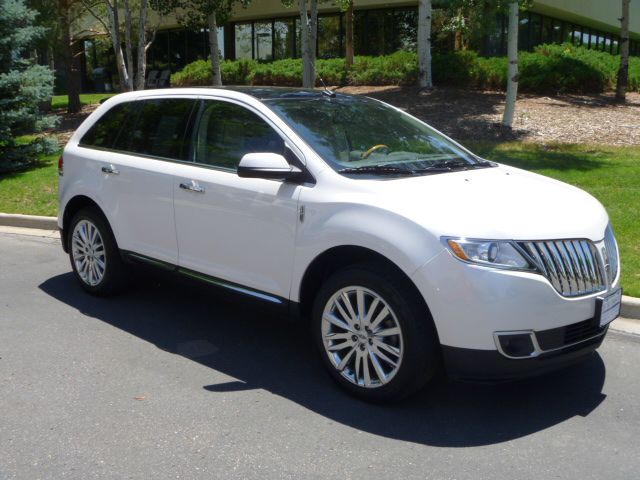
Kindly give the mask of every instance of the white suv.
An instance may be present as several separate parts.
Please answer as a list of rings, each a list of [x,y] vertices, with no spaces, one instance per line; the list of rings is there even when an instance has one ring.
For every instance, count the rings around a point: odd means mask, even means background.
[[[483,160],[407,113],[377,100],[327,91],[271,88],[196,88],[126,93],[109,99],[86,120],[69,141],[60,162],[60,229],[76,276],[84,288],[94,294],[108,294],[125,285],[127,268],[140,261],[286,309],[292,316],[310,319],[313,336],[328,371],[346,390],[366,400],[381,401],[402,397],[422,387],[442,364],[452,378],[499,380],[540,373],[588,357],[601,343],[609,325],[620,310],[619,256],[606,211],[596,199],[574,187],[528,172]]]

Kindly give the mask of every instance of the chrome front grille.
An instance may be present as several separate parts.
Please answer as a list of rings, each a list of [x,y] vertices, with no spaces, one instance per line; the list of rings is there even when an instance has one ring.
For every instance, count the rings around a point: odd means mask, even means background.
[[[604,243],[603,258],[605,265],[605,269],[607,273],[609,284],[613,283],[617,277],[619,269],[618,252],[617,244],[613,232],[612,227],[609,225],[606,230],[605,234]]]
[[[572,297],[584,295],[605,290],[607,282],[603,260],[599,254],[597,246],[589,240],[575,239],[568,240],[540,241],[533,241],[517,242],[531,258],[540,272],[546,276],[556,290],[563,296]],[[607,250],[606,240],[601,249]],[[617,263],[617,252],[615,255]]]

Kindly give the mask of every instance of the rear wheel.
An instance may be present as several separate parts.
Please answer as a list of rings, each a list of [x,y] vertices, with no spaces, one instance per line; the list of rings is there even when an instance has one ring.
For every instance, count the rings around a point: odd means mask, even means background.
[[[107,222],[103,215],[97,209],[91,207],[80,210],[73,218],[70,224],[70,229],[68,250],[74,274],[84,289],[95,295],[105,295],[113,293],[123,287],[125,279],[125,266],[121,260],[115,239]]]
[[[418,390],[430,380],[438,367],[439,349],[436,331],[428,312],[407,279],[396,273],[379,265],[359,265],[346,268],[332,275],[321,288],[315,300],[313,311],[313,322],[314,336],[324,363],[332,377],[350,393],[366,401],[380,402],[400,399]]]

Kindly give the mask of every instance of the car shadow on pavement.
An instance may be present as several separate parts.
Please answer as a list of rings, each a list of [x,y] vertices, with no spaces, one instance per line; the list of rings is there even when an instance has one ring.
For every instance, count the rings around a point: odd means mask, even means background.
[[[226,294],[219,294],[206,287],[163,278],[148,279],[121,295],[110,298],[97,298],[84,293],[71,274],[67,273],[48,279],[39,286],[42,291],[93,319],[107,323],[154,344],[162,350],[183,356],[236,379],[230,382],[202,386],[212,394],[221,395],[242,390],[263,389],[294,402],[333,421],[376,435],[433,446],[461,447],[493,444],[525,436],[550,427],[577,416],[587,416],[605,399],[602,389],[606,373],[602,359],[596,354],[582,364],[542,377],[511,383],[492,385],[455,383],[444,380],[435,381],[424,391],[398,404],[380,406],[363,403],[344,394],[324,371],[311,342],[305,325],[288,321],[258,307],[248,307],[246,302],[229,301]]]

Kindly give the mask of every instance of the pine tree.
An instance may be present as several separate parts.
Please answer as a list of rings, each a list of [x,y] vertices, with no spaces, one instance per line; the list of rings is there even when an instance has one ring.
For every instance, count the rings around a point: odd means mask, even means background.
[[[29,49],[44,32],[43,27],[34,25],[37,12],[26,7],[24,0],[0,0],[0,172],[22,168],[37,161],[38,153],[52,153],[57,147],[57,142],[52,139],[40,137],[30,141],[16,141],[18,136],[28,134],[37,133],[54,126],[56,118],[44,115],[40,107],[45,102],[50,101],[53,91],[54,75],[48,67],[37,65],[27,57]]]

